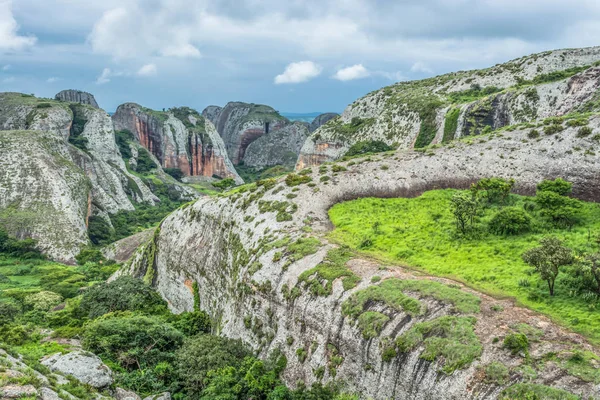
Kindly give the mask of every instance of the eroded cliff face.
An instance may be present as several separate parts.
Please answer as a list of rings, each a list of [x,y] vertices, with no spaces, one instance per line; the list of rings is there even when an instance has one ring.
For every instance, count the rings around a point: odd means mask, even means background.
[[[246,149],[243,160],[244,165],[250,167],[257,169],[261,169],[272,166],[281,165],[289,169],[293,169],[296,163],[298,156],[303,145],[310,133],[306,125],[300,122],[296,122],[282,128],[264,135],[251,143]]]
[[[64,262],[73,262],[81,247],[88,243],[86,222],[92,194],[92,184],[82,169],[77,165],[80,161],[91,162],[89,156],[67,144],[61,137],[51,132],[31,131],[0,131],[0,224],[6,228],[8,232],[20,238],[33,238],[38,240],[39,249],[52,258]]]
[[[60,92],[55,95],[55,99],[59,101],[88,105],[95,108],[100,108],[97,103],[94,96],[90,93],[78,90],[68,89],[70,90],[64,90]]]
[[[415,281],[427,280],[424,285],[442,285],[448,282],[346,255],[323,236],[331,227],[326,211],[335,203],[367,196],[382,197],[415,196],[426,190],[440,188],[464,188],[484,177],[516,178],[518,193],[533,194],[537,182],[546,178],[562,177],[572,182],[575,195],[587,200],[600,200],[599,160],[593,135],[578,137],[577,128],[565,127],[559,136],[543,135],[537,140],[528,139],[529,129],[509,130],[468,141],[455,141],[450,145],[425,152],[405,151],[341,163],[337,167],[314,168],[288,180],[266,181],[237,189],[219,197],[203,198],[176,211],[163,222],[151,241],[139,250],[123,273],[129,273],[152,282],[176,313],[193,309],[195,294],[200,299],[199,307],[211,315],[220,334],[244,340],[265,356],[276,348],[284,352],[288,361],[284,376],[287,383],[341,380],[368,399],[495,399],[506,386],[527,380],[567,390],[587,398],[600,396],[599,387],[572,375],[555,363],[535,363],[549,354],[567,354],[576,345],[591,351],[596,351],[581,336],[563,330],[544,317],[516,306],[510,301],[500,301],[475,292],[453,282],[453,286],[437,286],[430,296],[417,289],[397,289],[418,303],[421,311],[416,313],[375,299],[363,303],[359,312],[381,317],[381,331],[365,335],[344,304],[356,302],[356,295],[396,279],[409,287],[418,287]],[[440,372],[448,361],[441,356],[432,361],[424,361],[422,345],[386,358],[391,342],[422,322],[435,324],[447,317],[468,324],[461,337],[470,340],[469,350],[475,353],[474,360],[450,374]],[[517,323],[525,323],[544,332],[539,341],[533,344],[529,355],[538,369],[535,377],[513,372],[507,382],[495,385],[484,382],[480,368],[495,360],[512,367],[524,366],[524,358],[513,355],[492,338],[505,337]],[[317,251],[299,255],[297,244],[312,241]],[[474,307],[460,308],[450,299],[456,296],[469,299]],[[318,271],[328,265],[335,265],[340,274],[333,278]],[[600,134],[600,117],[596,116],[588,123],[594,134]],[[442,287],[453,291],[453,296],[439,297]]]
[[[264,135],[279,130],[290,122],[272,108],[265,105],[236,102],[231,102],[221,109],[215,106],[209,106],[202,112],[206,117],[213,120],[217,130],[224,142],[230,159],[234,165],[238,165],[244,158],[246,150],[251,143]]]
[[[228,159],[225,147],[213,124],[194,110],[185,107],[172,109],[167,112],[161,112],[148,109],[133,103],[127,103],[118,107],[112,118],[116,130],[127,130],[133,133],[137,141],[152,154],[157,158],[163,168],[179,168],[185,176],[198,176],[228,178],[234,178],[238,184],[243,182]]]
[[[494,129],[512,124],[537,120],[553,116],[560,116],[582,108],[590,111],[591,102],[595,104],[591,109],[598,109],[597,92],[600,84],[598,67],[579,72],[587,67],[591,67],[600,60],[600,47],[582,49],[557,50],[525,57],[484,70],[453,73],[420,81],[402,82],[371,93],[349,105],[339,119],[334,118],[320,128],[306,141],[298,161],[298,169],[341,158],[353,144],[362,141],[378,140],[401,149],[426,146],[462,136],[480,134],[487,126]]]
[[[309,129],[311,133],[315,131],[320,127],[328,122],[332,119],[340,115],[336,113],[325,113],[318,116],[310,123],[309,128]]]

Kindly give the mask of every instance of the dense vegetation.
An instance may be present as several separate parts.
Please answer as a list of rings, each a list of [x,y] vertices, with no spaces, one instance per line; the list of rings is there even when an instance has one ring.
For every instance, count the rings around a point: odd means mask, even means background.
[[[571,184],[560,179],[541,182],[536,197],[527,197],[510,194],[513,182],[500,179],[487,179],[467,191],[447,190],[430,191],[415,199],[363,199],[339,204],[330,209],[330,216],[336,228],[331,235],[332,239],[384,260],[403,264],[424,270],[434,275],[454,278],[491,294],[514,297],[527,306],[543,313],[595,341],[600,341],[600,320],[595,316],[600,305],[600,208],[597,204],[582,202],[569,197]]]
[[[60,338],[80,338],[84,349],[99,355],[116,373],[116,385],[136,392],[143,396],[170,390],[175,399],[214,399],[327,400],[331,399],[352,400],[357,396],[341,394],[341,386],[316,384],[310,388],[288,389],[278,377],[288,362],[277,350],[265,361],[259,360],[242,342],[211,335],[211,321],[207,314],[198,310],[177,315],[170,314],[164,300],[150,287],[139,280],[129,277],[121,277],[109,283],[103,283],[119,266],[105,259],[98,250],[86,249],[77,258],[80,265],[71,267],[48,261],[32,249],[34,242],[17,240],[0,231],[0,348],[23,355],[25,363],[44,374],[50,372],[38,362],[42,356],[71,350],[68,345],[56,343]],[[62,389],[85,400],[95,398],[95,391],[73,380],[64,385],[55,384],[57,389]],[[18,381],[22,384],[35,383],[35,377],[25,377]],[[51,334],[42,332],[49,329]]]

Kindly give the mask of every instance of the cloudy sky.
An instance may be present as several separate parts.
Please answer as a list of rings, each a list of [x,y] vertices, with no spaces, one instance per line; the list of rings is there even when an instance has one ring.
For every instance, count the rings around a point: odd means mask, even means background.
[[[221,104],[235,100],[268,104],[283,112],[342,111],[347,104],[370,91],[400,80],[417,79],[456,70],[485,67],[528,54],[549,49],[600,45],[600,1],[595,0],[102,0],[0,0],[0,91],[19,91],[49,97],[65,87],[93,92],[102,107],[112,112],[122,102],[134,101],[154,109],[187,104],[200,110],[210,104]]]

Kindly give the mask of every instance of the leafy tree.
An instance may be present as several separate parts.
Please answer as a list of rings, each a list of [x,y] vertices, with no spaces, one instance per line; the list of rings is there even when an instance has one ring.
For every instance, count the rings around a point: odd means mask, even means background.
[[[384,142],[379,140],[371,140],[369,141],[361,141],[354,144],[345,154],[345,156],[354,156],[373,153],[377,153],[390,151],[395,149]]]
[[[153,316],[137,315],[130,312],[108,314],[89,323],[85,327],[82,343],[85,349],[106,358],[128,370],[141,370],[154,367],[162,362],[174,362],[174,352],[183,342],[183,334],[158,317]]]
[[[91,242],[95,245],[102,245],[112,243],[115,239],[115,234],[114,230],[110,225],[103,217],[99,216],[91,216],[88,220],[88,236]]]
[[[13,304],[8,302],[0,302],[0,326],[12,322],[19,313],[19,308]]]
[[[511,191],[515,183],[514,179],[509,180],[501,178],[485,178],[472,185],[471,190],[475,196],[480,196],[485,198],[489,203],[504,203]]]
[[[92,248],[86,248],[82,250],[75,258],[79,265],[83,265],[89,262],[95,263],[102,262],[106,261],[106,259],[100,250]]]
[[[515,235],[529,230],[531,226],[531,218],[522,208],[514,207],[506,207],[497,212],[490,221],[489,226],[490,231],[496,234],[503,235]]]
[[[118,311],[138,311],[148,313],[163,313],[167,310],[166,303],[154,289],[144,283],[140,280],[127,276],[122,276],[111,282],[98,284],[86,291],[80,303],[80,307],[83,312],[93,319],[108,313]]]
[[[163,171],[178,181],[182,181],[181,180],[183,177],[183,172],[178,168],[163,168]]]
[[[218,182],[212,183],[212,187],[213,186],[222,190],[223,191],[231,187],[235,186],[235,182],[233,178],[227,178],[223,179]]]
[[[202,311],[195,311],[193,312],[185,312],[173,317],[174,319],[173,326],[187,336],[194,336],[203,333],[207,334],[211,332],[211,323],[209,315]]]
[[[29,295],[24,300],[25,305],[29,306],[34,310],[46,312],[61,303],[63,299],[62,296],[56,293],[47,291],[42,291],[37,293]]]
[[[240,366],[244,358],[250,355],[249,351],[244,347],[241,341],[233,340],[221,337],[208,335],[200,335],[186,339],[182,347],[176,352],[176,370],[184,390],[190,398],[198,398],[201,394],[205,386],[208,382],[207,377],[209,371],[229,367],[236,369]]]
[[[77,296],[82,287],[86,286],[85,276],[78,273],[72,269],[59,269],[44,275],[40,279],[40,286],[45,290],[57,293],[66,298],[71,298]]]
[[[537,192],[543,192],[550,191],[562,196],[565,196],[571,193],[572,189],[572,183],[569,182],[561,178],[558,178],[554,180],[545,180],[541,182],[537,185]]]
[[[541,215],[547,218],[554,224],[571,228],[576,222],[581,205],[579,201],[559,194],[554,191],[547,190],[545,191],[539,191],[536,196],[535,201],[541,209]]]
[[[587,277],[591,277],[595,284],[595,289],[598,295],[600,295],[600,252],[596,252],[591,254],[587,254],[581,261],[578,265],[578,272]]]
[[[471,229],[478,209],[478,202],[476,198],[469,193],[462,192],[458,192],[451,198],[451,208],[456,224],[458,230],[464,234]]]
[[[534,268],[537,273],[540,274],[541,278],[547,282],[550,295],[554,295],[555,280],[560,272],[561,267],[571,264],[573,260],[573,255],[571,249],[563,245],[562,241],[554,237],[546,237],[540,240],[541,246],[526,251],[522,256],[525,262]]]

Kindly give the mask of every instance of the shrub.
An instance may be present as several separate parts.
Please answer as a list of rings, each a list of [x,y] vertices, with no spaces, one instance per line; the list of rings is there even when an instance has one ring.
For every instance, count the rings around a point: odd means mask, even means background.
[[[37,109],[51,108],[52,106],[52,104],[51,103],[43,102],[42,103],[38,103],[36,106]]]
[[[528,339],[526,335],[521,333],[511,333],[504,338],[503,347],[511,351],[512,355],[516,355],[522,352],[526,354],[528,353],[529,343]]]
[[[45,290],[57,293],[66,298],[71,298],[77,296],[79,293],[80,289],[86,285],[86,281],[85,276],[71,269],[61,269],[49,273],[42,276],[40,280],[40,286]]]
[[[307,183],[313,180],[312,179],[311,177],[306,175],[301,175],[290,173],[292,174],[288,174],[285,180],[287,186],[292,187]]]
[[[48,311],[62,302],[63,298],[59,294],[47,291],[42,291],[35,294],[31,294],[24,299],[24,303],[28,306],[34,310],[44,312]]]
[[[503,235],[516,235],[528,231],[531,226],[531,218],[523,209],[516,207],[506,207],[497,212],[492,218],[489,224],[489,228],[492,233]]]
[[[544,133],[547,135],[552,135],[560,132],[564,130],[564,127],[560,124],[552,124],[544,127]]]
[[[395,149],[384,142],[379,140],[371,140],[369,141],[361,141],[354,144],[345,154],[345,156],[355,156],[373,153],[388,152]]]
[[[581,204],[578,200],[563,196],[551,191],[543,191],[537,193],[535,200],[538,205],[541,209],[541,215],[547,218],[555,224],[561,226],[570,228],[576,223]]]
[[[510,193],[515,183],[514,179],[509,180],[501,178],[486,178],[479,181],[475,184],[471,186],[471,190],[475,196],[482,196],[486,198],[488,202],[493,203],[504,202]]]
[[[587,126],[582,126],[578,131],[576,136],[579,137],[586,137],[592,134],[593,132],[592,128],[591,128]]]
[[[534,130],[529,131],[527,135],[529,139],[535,139],[539,138],[540,134],[538,130],[532,129]]]
[[[135,171],[141,174],[145,174],[148,173],[157,167],[156,163],[152,159],[148,151],[144,148],[138,148],[138,154],[136,168],[135,166]]]
[[[94,263],[102,262],[106,261],[105,257],[100,250],[93,248],[86,248],[81,250],[79,254],[75,257],[78,264],[83,265],[89,262]]]
[[[580,397],[559,389],[555,389],[546,385],[523,383],[517,383],[504,390],[500,395],[499,400],[580,400]]]
[[[505,384],[508,380],[510,374],[508,368],[504,364],[497,362],[492,362],[484,367],[485,377],[485,382],[494,384],[501,385]]]
[[[111,282],[99,284],[86,291],[81,301],[80,307],[82,311],[87,314],[89,318],[96,318],[105,314],[116,311],[137,311],[149,313],[165,312],[167,310],[166,303],[154,289],[144,283],[140,280],[127,276],[123,276]]]
[[[245,357],[249,356],[250,352],[244,347],[241,341],[237,340],[233,340],[221,337],[208,335],[199,335],[184,340],[183,344],[176,353],[175,358],[176,371],[183,389],[190,398],[198,398],[205,386],[208,382],[207,375],[209,371],[227,367],[237,368]]]
[[[182,181],[181,180],[183,177],[183,172],[178,168],[163,168],[163,171],[178,181]]]
[[[132,156],[131,148],[129,143],[134,140],[134,136],[132,132],[128,130],[120,130],[115,132],[115,140],[121,154],[122,158],[127,162]]]
[[[556,193],[562,196],[565,196],[571,193],[572,189],[572,183],[569,182],[561,178],[557,178],[554,180],[545,180],[541,182],[537,185],[537,191],[539,192],[548,191]]]
[[[174,316],[173,326],[185,335],[188,336],[192,336],[202,333],[207,334],[211,332],[211,323],[209,315],[203,311],[195,311],[191,312],[185,312],[178,315]]]
[[[216,182],[212,183],[212,187],[213,186],[223,191],[234,186],[235,186],[235,180],[232,178],[226,178]]]
[[[88,221],[88,236],[91,242],[95,245],[104,245],[112,242],[115,238],[115,234],[114,230],[107,221],[103,217],[99,216],[91,216]]]

